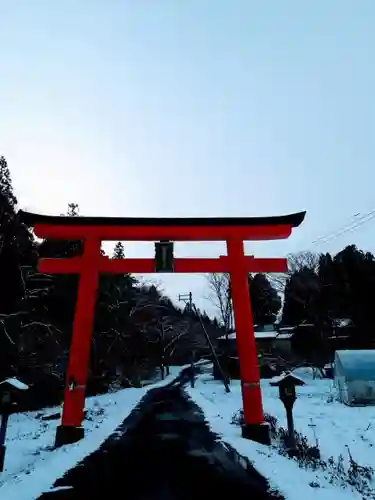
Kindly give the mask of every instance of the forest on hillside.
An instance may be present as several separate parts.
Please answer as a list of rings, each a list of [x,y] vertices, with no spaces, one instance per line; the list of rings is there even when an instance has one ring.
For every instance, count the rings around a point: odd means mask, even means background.
[[[0,380],[14,375],[32,385],[29,407],[61,402],[70,344],[78,277],[71,275],[44,275],[37,272],[38,259],[45,257],[69,257],[81,254],[82,246],[80,241],[36,240],[32,231],[19,220],[17,198],[12,186],[10,170],[5,157],[0,157]],[[228,277],[222,275],[209,277],[208,282],[217,307],[217,318],[211,318],[204,312],[195,312],[186,307],[179,307],[156,286],[128,275],[101,275],[97,299],[87,391],[92,394],[123,387],[137,386],[169,364],[182,364],[210,353],[202,327],[202,322],[213,343],[231,326],[230,285]],[[306,252],[289,257],[289,272],[282,276],[249,275],[249,283],[254,323],[261,325],[272,323],[280,316],[283,325],[293,325],[307,321],[322,327],[332,326],[337,318],[350,318],[356,326],[356,334],[367,341],[372,337],[372,304],[375,288],[375,260],[373,254],[360,251],[354,246],[349,246],[333,257],[329,254],[318,255]],[[114,247],[112,258],[125,258],[124,247],[120,241]],[[66,214],[75,218],[79,213],[79,205],[70,202]]]

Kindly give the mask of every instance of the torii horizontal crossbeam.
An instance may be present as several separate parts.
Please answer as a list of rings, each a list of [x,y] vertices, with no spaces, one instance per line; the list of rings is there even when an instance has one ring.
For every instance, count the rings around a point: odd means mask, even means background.
[[[222,256],[216,259],[214,258],[174,258],[174,273],[226,273],[231,271],[230,262],[228,256]],[[97,271],[100,273],[155,273],[155,259],[133,259],[129,258],[121,259],[110,259],[104,256],[99,259]],[[61,274],[79,274],[82,269],[82,257],[75,257],[68,259],[42,259],[39,264],[38,270],[42,273]],[[243,258],[245,269],[249,272],[287,272],[287,263],[286,259],[280,258],[256,258],[248,256]]]
[[[36,236],[41,238],[77,240],[86,239],[97,239],[111,241],[156,241],[160,240],[183,241],[224,241],[230,238],[235,234],[236,237],[244,241],[248,240],[257,241],[266,240],[285,239],[289,237],[293,228],[287,225],[273,226],[227,226],[189,226],[185,227],[177,226],[88,226],[59,226],[38,224],[34,226]]]

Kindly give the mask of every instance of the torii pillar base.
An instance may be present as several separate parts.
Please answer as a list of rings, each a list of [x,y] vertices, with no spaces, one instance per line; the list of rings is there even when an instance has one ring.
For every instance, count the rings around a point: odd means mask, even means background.
[[[59,425],[56,430],[55,443],[55,448],[60,447],[66,445],[72,444],[81,440],[84,436],[84,427],[79,427]]]
[[[268,423],[264,422],[259,424],[242,424],[242,437],[259,443],[265,445],[271,445],[271,441],[270,428]]]

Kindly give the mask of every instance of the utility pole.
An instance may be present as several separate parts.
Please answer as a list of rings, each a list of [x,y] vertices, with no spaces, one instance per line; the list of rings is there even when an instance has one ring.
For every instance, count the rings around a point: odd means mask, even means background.
[[[226,392],[230,392],[228,380],[220,364],[219,360],[212,344],[211,340],[205,327],[201,317],[195,305],[192,301],[192,293],[190,292],[187,294],[179,294],[179,301],[182,301],[188,304],[189,312],[194,312],[198,318],[211,352],[213,357],[213,360],[217,367],[222,377],[223,382],[226,390]],[[194,379],[194,365],[192,362],[192,370],[193,374],[192,378]],[[192,380],[192,388],[194,383]],[[192,321],[190,318],[190,322]]]
[[[189,294],[179,294],[178,299],[179,297],[179,301],[183,301],[184,303],[188,305],[189,311],[192,311],[192,292],[187,293]]]
[[[193,311],[192,310],[192,293],[190,292],[187,294],[179,294],[179,301],[183,301],[186,305],[190,316],[189,317],[189,335],[191,335],[192,331],[192,317],[191,315]],[[195,351],[193,350],[192,349],[190,362],[191,368],[191,387],[194,388],[195,382],[195,372],[194,368],[195,358]]]

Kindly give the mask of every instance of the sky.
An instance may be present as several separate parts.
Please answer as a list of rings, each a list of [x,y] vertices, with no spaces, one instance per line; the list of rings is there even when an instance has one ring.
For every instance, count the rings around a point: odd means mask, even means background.
[[[375,2],[371,0],[315,0],[311,2],[296,0],[62,0],[56,3],[49,0],[0,0],[0,152],[8,161],[20,208],[56,215],[66,212],[69,201],[79,203],[81,215],[186,217],[203,216],[258,216],[279,215],[306,210],[306,219],[287,241],[246,243],[247,252],[255,255],[280,257],[305,249],[336,252],[349,243],[375,252],[375,219],[328,242],[316,239],[331,234],[375,208],[375,99]],[[172,299],[191,290],[198,306],[213,314],[204,276],[169,275],[158,280]],[[177,244],[177,256],[216,256],[226,252],[223,243]],[[127,256],[152,256],[152,243],[126,244]]]

